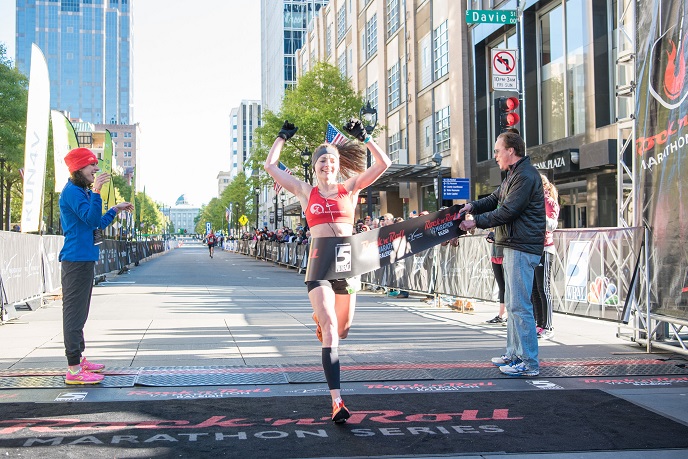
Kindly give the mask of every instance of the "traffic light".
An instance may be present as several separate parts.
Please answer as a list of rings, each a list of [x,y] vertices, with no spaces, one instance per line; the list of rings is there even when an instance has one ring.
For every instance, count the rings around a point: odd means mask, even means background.
[[[517,111],[519,105],[519,101],[518,97],[499,97],[496,102],[496,122],[495,126],[498,131],[497,134],[500,134],[504,132],[509,128],[516,128],[516,126],[520,121],[520,117]]]

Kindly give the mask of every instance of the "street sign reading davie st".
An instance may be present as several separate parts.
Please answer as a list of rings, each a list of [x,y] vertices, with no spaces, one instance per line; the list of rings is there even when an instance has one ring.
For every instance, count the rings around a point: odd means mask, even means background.
[[[466,22],[470,24],[473,23],[487,23],[510,24],[517,24],[518,20],[518,15],[516,10],[466,10]]]

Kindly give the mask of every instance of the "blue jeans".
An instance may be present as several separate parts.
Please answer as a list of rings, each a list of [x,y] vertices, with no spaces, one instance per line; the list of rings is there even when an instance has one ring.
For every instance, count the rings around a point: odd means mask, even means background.
[[[539,264],[541,256],[528,253],[504,247],[503,267],[505,282],[505,303],[508,314],[507,329],[507,343],[506,356],[512,359],[519,358],[532,370],[539,370],[538,349],[538,343],[532,303],[531,298],[535,266]]]

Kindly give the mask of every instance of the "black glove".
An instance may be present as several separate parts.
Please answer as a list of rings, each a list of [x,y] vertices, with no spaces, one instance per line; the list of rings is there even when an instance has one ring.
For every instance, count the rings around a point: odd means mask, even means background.
[[[355,118],[351,118],[343,128],[347,133],[356,138],[362,142],[364,142],[366,137],[368,135],[361,122],[361,121]]]
[[[299,128],[295,126],[287,120],[286,119],[281,129],[278,134],[278,138],[279,137],[283,138],[286,141],[290,139],[290,138],[294,136],[298,129]]]

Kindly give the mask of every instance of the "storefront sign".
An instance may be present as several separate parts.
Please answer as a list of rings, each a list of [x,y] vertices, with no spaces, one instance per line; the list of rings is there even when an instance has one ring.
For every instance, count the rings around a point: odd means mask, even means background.
[[[470,199],[470,178],[443,178],[442,191],[442,197],[446,200],[462,199],[466,200]]]

